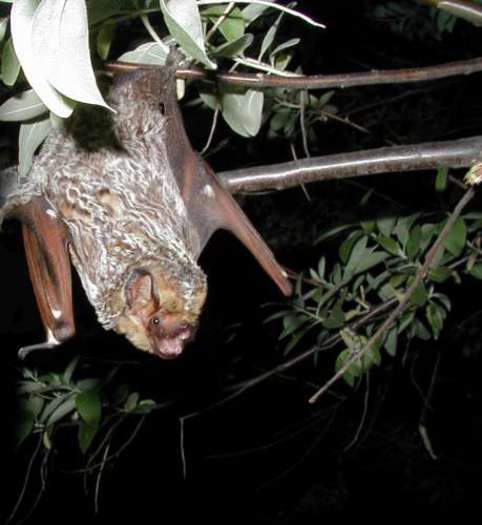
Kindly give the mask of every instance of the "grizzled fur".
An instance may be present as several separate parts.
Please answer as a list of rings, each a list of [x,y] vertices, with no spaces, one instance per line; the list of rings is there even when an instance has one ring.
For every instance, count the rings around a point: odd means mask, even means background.
[[[195,316],[202,305],[206,291],[206,278],[196,263],[201,247],[198,233],[191,224],[168,158],[165,141],[166,116],[155,95],[163,85],[175,89],[173,66],[161,72],[141,70],[115,80],[107,101],[116,113],[97,107],[81,107],[63,128],[52,131],[34,162],[27,180],[10,193],[1,214],[5,216],[20,205],[26,204],[35,196],[43,196],[51,206],[51,213],[60,218],[67,227],[71,257],[100,322],[107,329],[117,328],[126,307],[125,286],[134,270],[142,268],[156,275],[162,275],[162,281],[176,290],[187,313],[193,307]]]

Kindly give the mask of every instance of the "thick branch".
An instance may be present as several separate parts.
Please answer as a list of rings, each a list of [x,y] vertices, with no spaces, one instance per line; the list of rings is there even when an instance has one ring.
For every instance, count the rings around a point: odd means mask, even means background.
[[[482,161],[482,135],[469,138],[451,141],[425,143],[413,145],[388,147],[311,158],[302,160],[223,172],[219,173],[224,185],[231,193],[242,192],[252,192],[273,189],[280,190],[311,182],[363,176],[372,174],[432,169],[443,167],[462,168]]]
[[[305,76],[276,76],[258,73],[254,74],[245,73],[225,72],[209,73],[199,68],[179,68],[176,74],[178,78],[196,80],[210,78],[226,84],[258,88],[283,87],[295,89],[311,89],[344,88],[358,86],[405,83],[436,80],[453,76],[466,75],[482,71],[482,57],[463,61],[452,62],[433,66],[392,70],[373,70],[365,72]],[[139,64],[123,62],[115,62],[107,64],[108,69],[115,71],[127,71],[142,68],[157,68],[158,66],[146,64]]]

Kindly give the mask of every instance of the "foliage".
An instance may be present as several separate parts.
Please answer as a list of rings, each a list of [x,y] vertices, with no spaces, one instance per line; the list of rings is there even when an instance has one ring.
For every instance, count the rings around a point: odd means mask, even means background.
[[[289,353],[305,339],[313,341],[317,349],[341,348],[335,362],[335,371],[339,370],[347,361],[367,346],[368,341],[406,293],[423,264],[428,252],[447,221],[445,216],[433,212],[419,212],[408,215],[382,214],[376,219],[327,231],[317,241],[322,244],[336,237],[344,236],[339,244],[337,260],[331,262],[323,255],[316,267],[297,277],[296,296],[290,307],[269,317],[268,321],[280,319],[282,324],[279,340],[284,342],[284,353]],[[382,347],[391,358],[414,338],[423,340],[438,339],[451,309],[451,300],[446,291],[449,285],[461,283],[464,276],[482,279],[482,269],[479,231],[482,224],[482,212],[468,212],[457,219],[444,243],[444,248],[436,258],[427,276],[410,299],[410,306],[392,328],[383,334],[383,338],[364,353],[344,374],[344,378],[350,386],[365,372],[382,361]],[[447,191],[444,172],[435,177],[438,191]],[[368,193],[363,200],[366,204]]]

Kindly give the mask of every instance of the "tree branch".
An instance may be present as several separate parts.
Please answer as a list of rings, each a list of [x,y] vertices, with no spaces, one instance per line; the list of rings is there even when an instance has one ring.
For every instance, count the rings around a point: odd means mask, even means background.
[[[387,84],[394,84],[429,81],[461,75],[468,75],[482,71],[482,57],[467,60],[451,62],[434,66],[391,70],[373,70],[364,72],[303,76],[277,76],[258,73],[217,72],[213,74],[200,68],[181,68],[176,71],[177,78],[189,80],[197,80],[210,79],[230,85],[251,87],[256,89],[267,88],[315,89],[342,88],[361,86]],[[140,64],[118,61],[109,63],[105,66],[112,71],[127,71],[142,68],[156,68],[160,66],[149,64]]]
[[[330,378],[309,400],[311,404],[315,402],[337,381],[341,378],[354,363],[361,360],[363,355],[378,342],[397,321],[400,317],[410,305],[410,301],[415,292],[425,278],[431,267],[436,257],[444,246],[444,243],[458,218],[465,207],[475,194],[475,190],[471,186],[458,203],[430,250],[428,251],[423,264],[418,271],[414,279],[397,306],[369,340],[365,347],[353,354],[338,371],[335,375]]]
[[[468,167],[482,160],[482,135],[469,138],[451,141],[424,143],[413,145],[387,147],[330,155],[271,165],[227,171],[218,174],[227,190],[232,193],[241,192],[251,192],[274,189],[280,190],[312,182],[356,177],[374,174],[420,170],[430,170],[445,167],[459,168]]]

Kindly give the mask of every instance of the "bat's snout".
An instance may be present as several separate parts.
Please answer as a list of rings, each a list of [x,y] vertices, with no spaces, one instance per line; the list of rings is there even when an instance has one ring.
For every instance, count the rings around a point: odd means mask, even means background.
[[[175,321],[167,315],[159,324],[159,329],[153,333],[153,347],[155,354],[164,359],[173,359],[179,356],[183,351],[186,344],[194,338],[196,327],[184,322]]]

